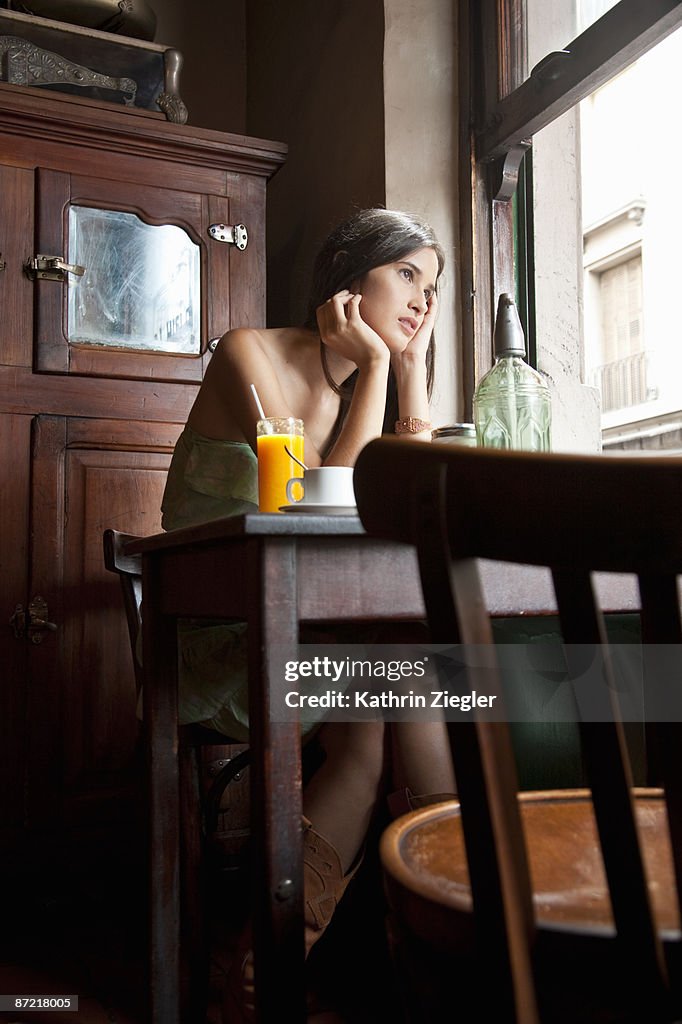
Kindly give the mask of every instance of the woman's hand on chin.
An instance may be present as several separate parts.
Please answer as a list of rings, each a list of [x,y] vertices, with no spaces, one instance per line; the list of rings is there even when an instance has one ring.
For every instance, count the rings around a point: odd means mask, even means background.
[[[363,369],[375,364],[388,366],[389,352],[383,340],[362,318],[360,311],[361,294],[343,290],[334,295],[317,309],[317,321],[321,339],[329,349]]]
[[[402,352],[392,354],[391,359],[394,368],[397,372],[401,368],[424,364],[428,347],[434,328],[438,313],[438,301],[435,291],[428,299],[428,308],[425,314],[421,325]]]

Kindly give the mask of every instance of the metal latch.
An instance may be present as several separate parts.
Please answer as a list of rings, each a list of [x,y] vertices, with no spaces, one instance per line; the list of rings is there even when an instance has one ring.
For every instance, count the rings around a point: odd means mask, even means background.
[[[67,263],[62,257],[56,256],[36,255],[29,260],[25,267],[26,274],[32,279],[40,279],[60,281],[66,281],[66,274],[72,274],[79,277],[83,276],[85,272],[85,267],[79,265]]]
[[[246,226],[242,224],[233,225],[217,224],[209,225],[208,232],[209,236],[217,241],[233,244],[240,250],[246,249],[248,242],[248,234]]]
[[[9,621],[13,628],[15,637],[20,639],[25,637],[35,644],[41,644],[45,632],[53,632],[57,631],[57,625],[47,620],[48,610],[47,603],[43,597],[36,595],[29,604],[26,611],[21,604],[16,605],[15,610]]]

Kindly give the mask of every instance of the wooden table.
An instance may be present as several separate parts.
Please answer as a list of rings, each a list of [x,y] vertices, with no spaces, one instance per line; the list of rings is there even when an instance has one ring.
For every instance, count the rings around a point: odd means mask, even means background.
[[[282,652],[295,652],[300,624],[318,622],[379,621],[424,618],[424,613],[415,552],[408,546],[368,538],[356,516],[254,513],[146,538],[127,545],[126,554],[142,554],[143,574],[144,710],[149,749],[151,900],[151,1019],[154,1024],[179,1024],[179,827],[177,737],[177,620],[180,616],[237,619],[247,621],[252,762],[251,797],[254,864],[253,923],[260,1020],[304,1021],[305,1015],[302,897],[301,785],[298,723],[271,721],[270,708],[287,686],[281,674]],[[548,581],[542,570],[515,571],[488,563],[483,573],[490,606],[497,614],[541,613],[554,609]],[[610,605],[622,609],[635,605],[631,584],[617,585]]]

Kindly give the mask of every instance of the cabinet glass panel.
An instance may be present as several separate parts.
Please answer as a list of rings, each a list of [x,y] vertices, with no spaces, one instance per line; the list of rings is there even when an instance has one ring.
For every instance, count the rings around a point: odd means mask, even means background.
[[[69,210],[69,233],[68,262],[86,268],[82,278],[69,274],[67,338],[71,345],[105,346],[133,350],[196,354],[200,353],[200,247],[178,225],[149,225],[132,213],[72,205]]]

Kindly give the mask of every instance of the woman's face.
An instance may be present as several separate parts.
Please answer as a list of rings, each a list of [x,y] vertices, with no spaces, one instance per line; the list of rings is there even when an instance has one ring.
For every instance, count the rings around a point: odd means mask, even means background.
[[[409,254],[399,261],[377,267],[366,273],[351,289],[361,294],[360,313],[363,319],[384,341],[391,352],[403,352],[420,327],[435,290],[438,273],[438,259],[433,249],[424,247]]]

